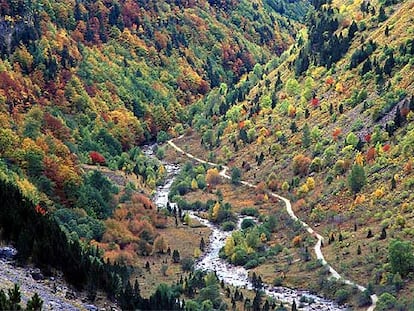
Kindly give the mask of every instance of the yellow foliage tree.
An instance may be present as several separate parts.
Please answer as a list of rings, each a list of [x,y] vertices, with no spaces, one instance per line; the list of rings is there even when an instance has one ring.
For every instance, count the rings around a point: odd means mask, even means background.
[[[193,178],[191,182],[191,189],[196,190],[198,189],[198,185],[197,181]]]
[[[219,202],[215,202],[217,203],[213,206],[212,212],[212,216],[211,216],[213,221],[217,220],[221,207],[220,203]]]
[[[358,153],[355,158],[355,163],[361,166],[363,166],[364,161],[364,157],[361,152],[358,152]]]
[[[288,191],[290,187],[288,182],[286,181],[284,181],[281,187],[283,191]]]
[[[373,193],[373,197],[374,195],[375,199],[379,199],[383,197],[384,195],[384,190],[381,188],[376,189]]]
[[[307,186],[309,190],[313,190],[315,187],[315,181],[313,177],[308,177],[306,183]]]
[[[206,175],[206,183],[212,186],[214,186],[220,183],[220,177],[219,172],[217,168],[210,168],[212,169],[208,169]]]
[[[227,256],[231,256],[233,254],[235,245],[235,242],[232,236],[228,236],[230,237],[227,237],[224,248],[225,254]]]
[[[194,250],[194,254],[192,255],[196,258],[199,258],[201,255],[201,250],[199,248],[195,248]]]
[[[300,187],[298,190],[298,194],[305,194],[309,192],[309,189],[306,183],[301,186]]]
[[[167,249],[167,245],[163,236],[161,235],[157,237],[154,242],[154,246],[153,250],[156,252],[161,253],[165,253],[163,252]]]

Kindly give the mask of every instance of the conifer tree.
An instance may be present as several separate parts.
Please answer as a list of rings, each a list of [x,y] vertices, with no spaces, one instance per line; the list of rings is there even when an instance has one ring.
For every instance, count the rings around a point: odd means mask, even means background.
[[[348,177],[348,184],[350,188],[354,193],[358,193],[362,188],[365,184],[366,180],[365,173],[363,166],[359,165],[360,164],[356,164],[352,166],[352,167],[350,175]]]
[[[302,145],[304,148],[308,148],[310,146],[311,140],[309,127],[307,123],[306,122],[302,130],[302,135],[303,133],[302,140]]]
[[[173,250],[172,257],[173,262],[175,263],[179,263],[180,259],[180,255],[178,251],[179,250]]]

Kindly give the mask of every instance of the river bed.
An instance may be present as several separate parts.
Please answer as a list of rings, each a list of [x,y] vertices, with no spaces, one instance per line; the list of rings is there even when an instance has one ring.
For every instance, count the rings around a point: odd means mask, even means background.
[[[198,221],[212,230],[209,240],[210,243],[200,259],[195,262],[195,269],[206,271],[214,271],[219,279],[232,286],[249,289],[253,289],[253,286],[248,276],[248,270],[240,266],[234,266],[223,259],[219,258],[219,251],[224,246],[226,238],[232,234],[232,232],[227,232],[222,230],[218,227],[207,220],[198,216],[195,212],[189,212],[190,216]],[[304,290],[294,289],[278,286],[273,286],[269,284],[264,284],[263,289],[267,295],[285,303],[291,304],[295,300],[299,310],[341,311],[347,309],[330,300],[318,296]],[[156,188],[153,198],[154,203],[161,208],[166,207],[168,202],[172,207],[176,204],[168,201],[168,194],[175,177],[178,173],[180,168],[178,164],[174,164],[163,162],[167,175],[164,183]],[[144,149],[144,152],[147,156],[154,157],[154,149],[156,145],[151,145]],[[238,222],[238,229],[241,223],[244,218],[240,218]],[[304,302],[305,300],[311,303]]]

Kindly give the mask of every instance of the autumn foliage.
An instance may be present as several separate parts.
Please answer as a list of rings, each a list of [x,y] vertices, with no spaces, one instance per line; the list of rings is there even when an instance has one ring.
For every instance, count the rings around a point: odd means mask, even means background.
[[[311,161],[312,160],[308,157],[302,154],[298,154],[300,155],[296,155],[293,159],[293,171],[295,175],[297,175],[306,176],[308,172]]]
[[[95,151],[91,151],[89,154],[90,159],[93,164],[98,164],[102,165],[106,163],[106,161],[105,159],[99,152]]]

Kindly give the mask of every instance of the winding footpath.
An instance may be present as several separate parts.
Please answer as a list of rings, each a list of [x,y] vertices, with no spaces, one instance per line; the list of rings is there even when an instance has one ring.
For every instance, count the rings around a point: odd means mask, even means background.
[[[269,196],[270,195],[284,202],[286,210],[290,217],[294,220],[299,221],[309,234],[313,235],[317,240],[314,249],[317,259],[319,259],[324,266],[328,267],[331,277],[341,281],[348,285],[355,286],[362,292],[366,290],[366,287],[355,283],[341,276],[325,259],[321,249],[324,238],[306,223],[298,218],[294,213],[292,209],[291,202],[286,198],[272,192],[269,192]],[[200,163],[206,164],[215,167],[220,167],[217,163],[210,162],[196,157],[180,148],[171,140],[166,142],[177,151],[182,154]],[[376,294],[370,296],[372,303],[367,309],[367,311],[373,311],[376,307],[376,305],[378,298]],[[226,173],[229,167],[225,166],[221,166],[220,176],[227,179],[231,179],[232,178],[228,175]],[[242,184],[251,188],[257,188],[257,186],[253,184],[246,181],[241,181],[241,185]],[[180,136],[176,139],[182,138],[184,136]]]

